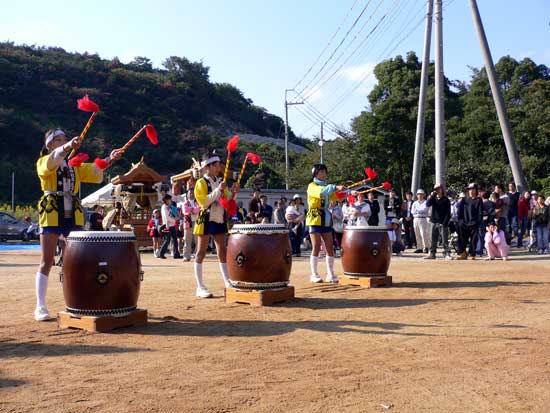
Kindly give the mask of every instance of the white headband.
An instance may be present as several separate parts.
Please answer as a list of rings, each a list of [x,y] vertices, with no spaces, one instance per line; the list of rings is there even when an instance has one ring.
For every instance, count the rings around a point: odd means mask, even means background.
[[[221,162],[221,161],[220,157],[216,155],[208,159],[201,162],[201,168],[203,168],[207,166],[212,163],[217,162]]]
[[[52,132],[46,137],[46,146],[47,146],[53,141],[55,137],[62,135],[66,135],[64,131],[60,129],[57,129]]]

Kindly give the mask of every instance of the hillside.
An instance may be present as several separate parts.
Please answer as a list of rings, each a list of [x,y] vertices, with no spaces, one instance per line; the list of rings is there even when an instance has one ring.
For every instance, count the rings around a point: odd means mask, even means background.
[[[16,201],[25,203],[36,201],[40,190],[34,167],[42,142],[44,133],[48,128],[60,126],[71,136],[79,134],[89,115],[76,109],[76,100],[86,94],[102,107],[81,148],[92,157],[101,156],[121,145],[145,123],[151,123],[158,129],[160,145],[153,149],[145,139],[138,141],[127,153],[124,160],[115,165],[110,173],[116,174],[127,169],[143,153],[148,164],[163,174],[179,172],[188,166],[192,157],[198,157],[207,148],[223,149],[225,144],[222,138],[238,132],[278,139],[282,136],[282,119],[253,104],[237,87],[226,83],[212,83],[209,78],[209,68],[199,62],[192,62],[185,58],[173,56],[166,59],[162,69],[153,68],[149,59],[140,56],[127,65],[117,59],[105,60],[94,54],[68,53],[62,49],[31,46],[17,46],[10,43],[0,43],[0,132],[5,148],[0,154],[0,202],[11,198],[11,172],[16,174]],[[297,144],[305,143],[290,131],[290,141]]]

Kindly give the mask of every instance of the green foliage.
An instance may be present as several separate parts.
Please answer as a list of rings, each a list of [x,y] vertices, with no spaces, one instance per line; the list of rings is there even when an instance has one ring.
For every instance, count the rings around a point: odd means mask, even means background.
[[[357,171],[364,165],[374,166],[402,192],[410,186],[413,161],[420,73],[421,64],[411,51],[405,60],[399,56],[376,65],[375,72],[378,83],[369,95],[370,108],[364,111],[352,121],[352,129],[355,135],[354,152],[345,154],[345,164],[336,164],[335,174],[340,175],[354,164]],[[445,121],[447,180],[448,186],[459,189],[473,180],[487,185],[511,181],[512,176],[493,101],[487,76],[485,70],[472,69],[471,83],[445,81]],[[503,92],[513,130],[528,184],[535,189],[549,188],[548,167],[550,160],[550,71],[545,65],[537,65],[529,59],[519,62],[506,55],[496,65],[499,83]],[[425,148],[422,172],[422,185],[428,188],[433,184],[434,164],[434,76],[433,65],[430,65],[425,134]]]
[[[22,221],[26,216],[30,216],[33,222],[38,222],[38,210],[32,206],[18,205],[15,206],[15,211],[13,211],[10,204],[4,203],[6,204],[0,204],[0,212],[5,212],[13,216]]]
[[[100,105],[101,109],[81,148],[92,157],[105,156],[113,149],[122,146],[144,123],[153,123],[159,134],[160,146],[153,148],[145,138],[140,138],[108,172],[113,176],[125,171],[144,154],[146,162],[160,173],[169,175],[183,171],[190,166],[192,157],[199,158],[206,150],[215,148],[225,155],[225,137],[238,133],[251,133],[280,139],[282,120],[256,105],[233,85],[212,83],[209,78],[209,68],[201,62],[192,62],[184,57],[171,56],[165,60],[163,69],[154,69],[149,58],[138,56],[128,64],[122,64],[119,59],[105,60],[96,55],[69,53],[60,48],[47,48],[31,46],[15,46],[11,43],[0,43],[0,132],[5,150],[0,153],[0,200],[9,201],[11,192],[11,172],[16,173],[16,201],[25,203],[34,202],[40,192],[39,181],[36,176],[35,165],[43,140],[44,132],[51,127],[62,127],[71,137],[79,134],[90,115],[76,109],[76,100],[86,94]],[[290,132],[290,141],[301,141]],[[98,188],[85,188],[84,195]]]

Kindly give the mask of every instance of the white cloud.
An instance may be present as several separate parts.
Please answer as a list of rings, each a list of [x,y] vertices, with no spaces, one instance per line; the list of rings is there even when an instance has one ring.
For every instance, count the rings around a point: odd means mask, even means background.
[[[372,62],[368,62],[362,65],[351,66],[346,68],[339,72],[339,76],[345,79],[350,82],[354,82],[355,83],[361,81],[361,86],[357,88],[356,93],[363,95],[370,92],[376,83],[376,79],[373,72],[376,65],[377,64]]]

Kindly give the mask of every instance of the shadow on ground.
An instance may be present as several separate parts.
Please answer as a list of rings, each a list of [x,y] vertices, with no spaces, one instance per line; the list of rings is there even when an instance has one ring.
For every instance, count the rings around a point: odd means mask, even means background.
[[[392,287],[403,288],[422,288],[420,289],[439,288],[447,289],[454,288],[491,288],[505,286],[515,287],[520,286],[524,286],[541,285],[546,283],[540,282],[535,282],[521,281],[517,282],[509,281],[453,281],[445,282],[396,282],[392,284]]]
[[[76,344],[57,344],[36,342],[0,341],[0,359],[15,358],[21,357],[25,358],[32,357],[43,357],[91,355],[96,354],[100,355],[107,354],[137,352],[149,351],[148,349],[140,348],[131,348],[103,345],[99,346]]]

